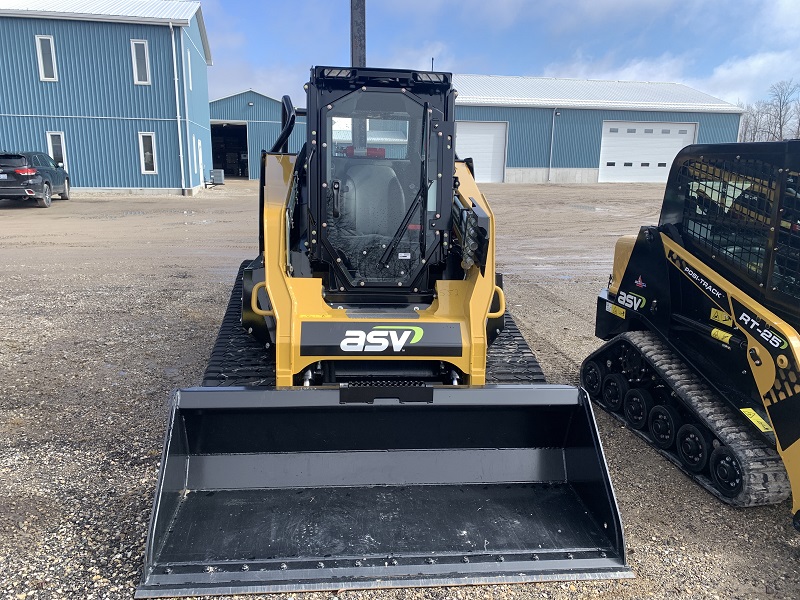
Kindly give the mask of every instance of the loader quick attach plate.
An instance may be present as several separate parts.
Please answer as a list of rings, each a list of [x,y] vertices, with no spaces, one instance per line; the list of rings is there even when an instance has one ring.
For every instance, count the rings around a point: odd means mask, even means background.
[[[567,386],[501,385],[470,388],[431,387],[432,402],[400,403],[382,387],[364,402],[344,402],[340,388],[285,389],[199,388],[179,391],[175,397],[146,551],[145,570],[136,597],[330,590],[631,577],[625,561],[622,528],[590,406],[583,392]]]

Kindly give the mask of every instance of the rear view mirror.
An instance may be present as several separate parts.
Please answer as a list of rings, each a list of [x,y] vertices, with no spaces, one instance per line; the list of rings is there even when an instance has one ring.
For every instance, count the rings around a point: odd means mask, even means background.
[[[58,168],[64,168],[64,163],[62,162],[58,162],[57,165]]]

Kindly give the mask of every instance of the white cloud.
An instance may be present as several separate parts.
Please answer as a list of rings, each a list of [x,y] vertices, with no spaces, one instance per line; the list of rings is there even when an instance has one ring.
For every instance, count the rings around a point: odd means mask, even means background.
[[[386,56],[376,56],[374,60],[370,59],[368,64],[381,65],[391,68],[426,70],[431,70],[431,58],[434,58],[434,70],[445,71],[451,69],[454,62],[454,57],[447,45],[442,42],[437,41],[433,42],[427,42],[419,46],[389,50]]]
[[[247,62],[238,62],[216,71],[214,77],[209,79],[209,96],[211,100],[250,89],[279,100],[286,94],[290,95],[295,107],[306,107],[306,96],[302,86],[309,80],[309,66],[293,65],[286,65],[271,68],[257,67]]]
[[[714,69],[711,75],[701,78],[687,78],[684,83],[732,103],[740,101],[745,103],[767,98],[769,87],[774,83],[788,79],[800,80],[800,69],[797,65],[795,51],[786,50],[775,52],[764,52],[741,58],[734,58],[726,61]]]
[[[543,75],[551,77],[563,77],[585,79],[620,80],[649,81],[662,81],[673,82],[681,80],[686,67],[689,63],[690,59],[685,56],[677,56],[667,53],[655,58],[633,58],[618,64],[616,55],[611,53],[600,59],[584,59],[579,53],[571,61],[564,63],[553,63],[545,67]]]
[[[599,59],[585,59],[577,54],[573,60],[563,63],[552,63],[544,69],[544,76],[592,79],[678,82],[731,103],[748,102],[766,98],[770,85],[781,80],[795,79],[800,82],[800,69],[795,61],[796,52],[788,50],[771,52],[763,52],[744,57],[732,58],[719,65],[708,75],[692,76],[688,74],[693,64],[690,55],[673,55],[668,53],[654,58],[632,58],[619,63],[615,54],[611,54]]]

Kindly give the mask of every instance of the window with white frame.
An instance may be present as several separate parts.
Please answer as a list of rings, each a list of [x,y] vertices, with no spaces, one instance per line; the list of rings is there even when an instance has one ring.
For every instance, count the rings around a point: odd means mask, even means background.
[[[54,41],[53,36],[47,35],[35,35],[39,73],[40,81],[58,81]]]
[[[187,62],[188,80],[190,92],[193,88],[193,83],[191,63],[191,50],[187,50]]]
[[[56,163],[62,163],[65,169],[67,169],[67,164],[64,140],[64,133],[60,131],[49,131],[46,133],[48,146],[49,154]]]
[[[140,162],[141,170],[142,174],[157,174],[157,161],[155,135],[153,132],[138,132],[139,140]]]
[[[148,44],[147,40],[143,40],[131,39],[131,45],[133,72],[134,83],[138,85],[151,85],[150,75],[149,54]]]

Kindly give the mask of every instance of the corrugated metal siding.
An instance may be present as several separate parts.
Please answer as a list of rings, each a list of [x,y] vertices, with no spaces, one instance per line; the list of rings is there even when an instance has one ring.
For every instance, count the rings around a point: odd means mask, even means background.
[[[168,188],[180,188],[180,172],[176,169],[177,143],[175,121],[122,120],[118,119],[75,119],[52,117],[0,117],[0,149],[27,149],[48,152],[46,131],[63,131],[70,176],[73,187]],[[154,132],[156,136],[156,155],[158,174],[141,175],[138,132]]]
[[[5,86],[0,98],[0,116],[4,125],[0,131],[0,147],[28,148],[47,151],[46,131],[63,131],[72,184],[76,187],[181,188],[178,154],[176,112],[170,28],[164,26],[2,17],[0,21],[0,53],[3,57],[0,78],[15,80],[15,86]],[[39,81],[35,35],[53,35],[58,76],[58,82]],[[151,85],[134,85],[130,39],[148,39]],[[144,175],[140,172],[138,132],[156,132],[158,175]]]
[[[247,122],[248,146],[248,152],[250,159],[250,179],[259,179],[257,159],[262,149],[269,150],[277,139],[281,129],[281,102],[254,91],[250,90],[210,102],[210,119],[217,121]],[[297,153],[306,141],[306,130],[305,117],[298,117],[293,131],[289,139],[289,152]],[[248,102],[253,102],[253,106],[249,106]]]
[[[189,132],[184,146],[189,149],[185,154],[185,161],[187,165],[187,185],[190,187],[201,184],[210,177],[210,170],[212,166],[212,149],[209,119],[210,111],[208,92],[208,69],[205,59],[200,30],[195,16],[188,27],[181,30],[181,59],[180,74],[186,74],[186,81],[181,90],[186,89],[188,110],[184,118],[189,120]],[[195,174],[194,163],[197,159],[197,140],[199,140],[202,150],[203,173]],[[187,69],[191,67],[192,85],[190,90]],[[191,53],[191,60],[187,61],[187,53]]]
[[[555,132],[553,144],[553,168],[598,168],[599,162],[602,121],[607,120],[655,122],[660,121],[698,123],[698,143],[736,142],[739,125],[739,114],[706,113],[618,111],[559,109],[560,115],[555,118]],[[548,168],[550,157],[550,144],[553,109],[529,108],[456,106],[456,119],[470,121],[497,121],[509,123],[507,162],[508,168]]]
[[[454,74],[453,79],[455,88],[459,91],[457,104],[476,106],[522,106],[544,108],[555,106],[574,109],[703,112],[741,113],[743,109],[684,85],[675,83],[658,82],[562,79],[539,77],[485,75],[464,75]]]
[[[462,106],[456,106],[455,114],[457,120],[471,121],[505,122],[509,124],[508,130],[507,157],[506,166],[511,168],[520,167],[547,166],[549,158],[549,151],[552,110],[533,108],[474,107]],[[456,151],[458,151],[458,142],[456,138]]]
[[[281,102],[251,90],[210,102],[210,111],[211,119],[229,121],[252,121],[281,123]],[[253,102],[253,106],[248,106],[248,102]]]
[[[9,76],[15,85],[6,85],[0,95],[0,114],[78,116],[110,116],[128,118],[175,118],[172,52],[168,27],[152,25],[116,24],[59,20],[0,18],[0,53],[3,71],[10,70]],[[35,35],[53,35],[58,75],[58,82],[39,81]],[[134,85],[130,39],[148,39],[151,79],[151,85]]]

